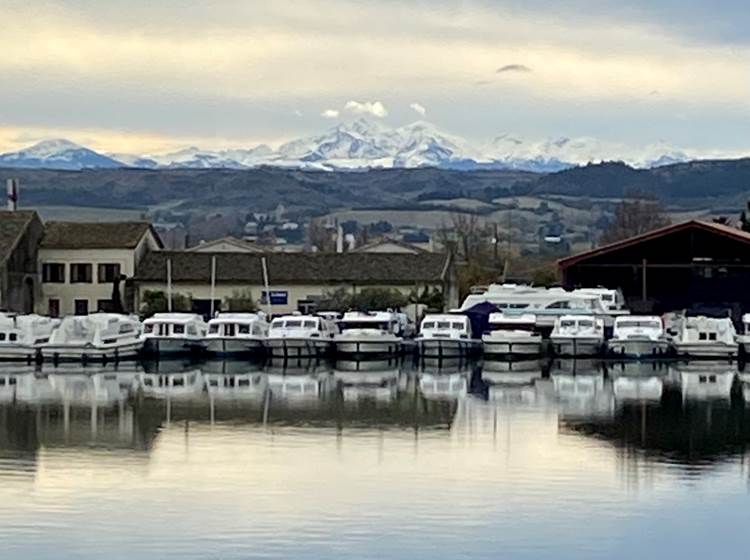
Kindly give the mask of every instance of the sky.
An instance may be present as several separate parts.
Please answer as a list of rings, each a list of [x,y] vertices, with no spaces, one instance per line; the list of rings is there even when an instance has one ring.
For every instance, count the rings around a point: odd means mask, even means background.
[[[750,16],[745,0],[455,0],[299,0],[280,2],[253,0],[214,0],[197,3],[174,0],[0,0],[0,151],[12,151],[46,138],[66,138],[106,152],[155,153],[195,145],[208,149],[271,145],[325,130],[341,120],[363,115],[395,127],[420,119],[479,144],[508,133],[531,139],[565,136],[590,137],[632,146],[660,143],[710,153],[736,155],[750,153]]]

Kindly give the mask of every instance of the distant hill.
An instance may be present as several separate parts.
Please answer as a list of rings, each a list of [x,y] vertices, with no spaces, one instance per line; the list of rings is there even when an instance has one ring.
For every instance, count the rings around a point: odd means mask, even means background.
[[[216,208],[271,209],[280,203],[302,213],[319,213],[341,208],[375,208],[408,207],[426,200],[473,199],[489,202],[498,197],[517,195],[563,195],[594,198],[619,197],[634,191],[651,193],[669,203],[686,202],[709,207],[720,200],[740,199],[750,192],[750,159],[719,161],[700,161],[670,165],[652,169],[635,169],[621,163],[594,164],[548,174],[507,170],[482,170],[462,171],[431,168],[354,171],[306,171],[269,167],[245,170],[227,169],[89,169],[73,171],[0,168],[0,179],[17,176],[21,182],[21,200],[24,205],[54,205],[141,209],[166,206],[187,211]]]

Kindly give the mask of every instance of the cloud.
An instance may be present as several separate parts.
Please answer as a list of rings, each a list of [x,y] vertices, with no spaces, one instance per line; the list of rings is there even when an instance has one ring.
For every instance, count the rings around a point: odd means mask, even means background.
[[[345,110],[355,114],[369,114],[378,118],[382,118],[388,115],[388,111],[382,102],[378,101],[370,101],[360,102],[351,100],[346,103],[344,107]]]
[[[531,68],[525,65],[521,64],[509,64],[501,67],[497,69],[496,73],[500,74],[501,73],[527,73],[532,72]]]
[[[302,111],[301,111],[298,109],[294,109],[293,112],[294,115],[298,117],[302,117],[303,115]]]
[[[321,114],[322,117],[327,118],[334,119],[339,117],[340,113],[338,110],[332,109],[326,109],[328,110],[324,110]]]
[[[412,110],[423,116],[425,116],[427,111],[425,107],[419,103],[418,102],[414,102],[409,105],[409,106]]]

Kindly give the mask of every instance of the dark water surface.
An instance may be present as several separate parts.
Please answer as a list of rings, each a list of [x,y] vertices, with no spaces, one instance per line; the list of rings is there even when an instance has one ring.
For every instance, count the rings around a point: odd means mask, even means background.
[[[747,449],[750,427],[743,372],[728,364],[600,364],[592,362],[453,363],[420,365],[387,363],[285,364],[210,363],[197,366],[175,362],[157,365],[67,369],[0,368],[0,559],[345,558],[666,558],[746,557],[749,513]]]

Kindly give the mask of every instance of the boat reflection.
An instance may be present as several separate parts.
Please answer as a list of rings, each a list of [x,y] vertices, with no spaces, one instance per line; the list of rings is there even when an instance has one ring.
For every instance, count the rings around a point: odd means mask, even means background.
[[[545,390],[543,376],[543,364],[539,359],[532,360],[510,361],[485,361],[481,373],[481,378],[487,387],[487,398],[492,401],[501,402],[507,404],[513,404],[533,405],[545,400]]]
[[[679,379],[682,393],[683,401],[718,400],[731,401],[733,385],[738,373],[736,365],[725,362],[694,362],[673,365],[670,371],[670,377],[675,380]]]
[[[606,379],[605,372],[600,362],[593,360],[563,360],[553,360],[550,370],[554,396],[558,404],[559,413],[563,416],[611,416],[615,408],[614,396],[611,382]]]
[[[666,364],[652,361],[629,361],[608,364],[608,375],[612,382],[614,396],[617,407],[632,402],[660,402],[664,391],[664,384],[668,374],[668,368]]]
[[[400,387],[406,388],[406,380],[401,381],[401,374],[400,361],[395,359],[388,360],[348,361],[338,361],[334,363],[332,374],[333,378],[340,388],[344,401],[357,401],[361,399],[374,399],[380,401],[389,401],[396,398]]]

